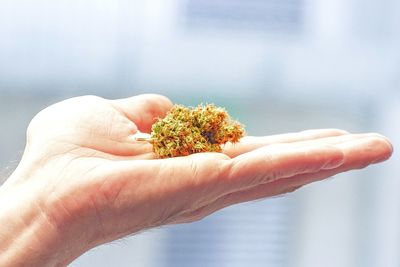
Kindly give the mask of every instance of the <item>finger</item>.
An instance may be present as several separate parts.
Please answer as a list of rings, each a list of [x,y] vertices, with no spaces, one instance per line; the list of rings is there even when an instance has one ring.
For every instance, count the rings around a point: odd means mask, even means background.
[[[388,140],[384,136],[374,133],[365,133],[361,134],[348,134],[333,136],[317,138],[313,139],[296,141],[285,143],[274,143],[267,145],[270,148],[281,148],[288,147],[292,148],[297,147],[303,147],[309,145],[334,145],[342,143],[367,137],[377,137],[382,138]],[[251,137],[254,139],[262,138],[264,137]]]
[[[179,223],[194,221],[202,218],[218,210],[231,205],[255,200],[291,192],[307,184],[317,181],[322,180],[340,173],[355,169],[365,168],[369,165],[387,160],[391,156],[393,149],[390,143],[386,138],[377,136],[371,136],[337,145],[343,150],[345,159],[343,165],[333,169],[320,171],[315,173],[296,175],[287,179],[281,179],[273,182],[260,185],[247,190],[230,193],[218,199],[210,204],[181,215],[181,218],[176,222]]]
[[[110,100],[114,107],[121,111],[129,119],[135,123],[140,131],[148,133],[151,131],[151,127],[158,117],[164,117],[166,113],[170,110],[172,106],[172,102],[166,97],[161,95],[151,94],[144,94],[128,98],[115,100]]]
[[[295,143],[291,144],[277,145],[263,147],[241,155],[233,159],[229,175],[229,182],[233,183],[239,188],[250,187],[280,179],[285,178],[304,173],[311,173],[316,172],[322,169],[331,169],[343,164],[343,154],[341,150],[332,145],[320,144],[313,144],[300,146]]]
[[[296,133],[292,133],[276,135],[269,136],[259,137],[248,136],[241,139],[239,143],[233,144],[228,142],[223,148],[223,153],[224,153],[231,157],[235,157],[239,155],[267,145],[285,143],[289,143],[317,139],[335,136],[346,135],[349,133],[343,130],[335,129],[318,129],[316,130],[309,130]]]
[[[337,143],[337,147],[342,151],[344,159],[343,164],[335,168],[331,169],[322,168],[319,172],[298,174],[285,179],[280,179],[251,187],[249,189],[241,190],[238,192],[232,192],[223,197],[220,202],[224,201],[232,204],[280,194],[292,191],[308,183],[329,177],[341,172],[364,167],[372,163],[376,163],[387,159],[392,154],[392,147],[390,143],[385,137],[375,134],[365,134],[354,136],[346,142]],[[346,139],[343,137],[337,137],[340,139]]]
[[[226,198],[228,203],[231,199],[238,203],[241,202],[281,194],[310,183],[328,178],[336,174],[356,169],[361,169],[367,167],[368,165],[378,163],[387,160],[392,154],[393,149],[390,143],[386,139],[375,136],[376,137],[368,137],[343,143],[338,145],[342,150],[344,154],[344,163],[340,166],[336,168],[328,170],[322,170],[318,172],[310,174],[303,174],[297,175],[288,179],[282,179],[273,183],[267,184],[236,194],[231,194]]]
[[[159,165],[160,161],[152,161],[150,169],[156,172],[153,176],[161,176],[160,181],[164,187],[179,188],[183,190],[181,196],[186,195],[185,199],[181,198],[177,200],[186,203],[193,203],[197,206],[226,194],[249,188],[264,183],[302,173],[310,173],[325,169],[334,168],[343,163],[343,153],[338,149],[331,145],[319,145],[315,146],[307,146],[301,147],[286,145],[285,148],[276,146],[272,148],[266,147],[247,153],[232,159],[221,153],[201,153],[192,155],[188,157],[183,157],[163,160],[161,167]],[[180,196],[176,191],[174,196]]]
[[[162,187],[180,189],[173,191],[175,207],[186,212],[194,207],[200,207],[205,205],[224,195],[253,187],[265,183],[299,174],[316,172],[322,169],[329,169],[334,168],[343,163],[343,155],[340,150],[330,145],[312,145],[301,147],[294,146],[292,147],[288,144],[284,147],[275,146],[273,147],[264,147],[242,155],[232,159],[221,153],[203,153],[197,154],[187,157],[165,160],[163,169],[160,176],[160,169],[153,175],[162,177],[160,181]],[[157,170],[157,162],[153,160],[151,169]],[[214,155],[224,156],[227,158],[219,158]]]
[[[393,152],[393,148],[390,142],[385,137],[375,136],[371,136],[360,139],[347,142],[338,145],[344,153],[345,157],[345,161],[343,165],[337,168],[306,176],[307,175],[301,175],[292,180],[291,186],[300,186],[327,178],[339,173],[351,170],[364,168],[371,164],[374,164],[382,162],[390,158]]]

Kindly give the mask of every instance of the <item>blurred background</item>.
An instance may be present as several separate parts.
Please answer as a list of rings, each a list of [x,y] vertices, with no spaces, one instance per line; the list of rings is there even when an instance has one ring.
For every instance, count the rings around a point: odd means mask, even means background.
[[[155,0],[149,1],[127,0],[58,0],[1,0],[0,5],[0,176],[7,177],[18,163],[24,147],[26,127],[32,117],[43,108],[65,98],[87,94],[93,94],[108,98],[120,98],[147,92],[165,94],[175,102],[187,105],[210,102],[225,106],[231,114],[245,124],[250,135],[266,135],[315,128],[341,128],[354,132],[380,132],[390,137],[396,147],[400,146],[400,0]],[[148,266],[152,267],[189,266],[348,267],[400,266],[400,186],[398,156],[396,152],[389,162],[363,170],[339,175],[326,181],[310,185],[290,195],[230,207],[196,223],[156,229],[93,249],[75,261],[71,266]]]

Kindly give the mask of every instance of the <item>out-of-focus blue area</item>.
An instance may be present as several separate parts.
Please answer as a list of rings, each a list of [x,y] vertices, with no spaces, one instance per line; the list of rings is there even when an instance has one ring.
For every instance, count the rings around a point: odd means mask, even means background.
[[[24,145],[25,129],[31,118],[42,108],[64,98],[85,94],[94,94],[111,98],[119,98],[146,92],[161,93],[182,104],[194,105],[200,102],[212,102],[226,107],[232,115],[246,124],[248,134],[263,135],[314,128],[335,127],[357,132],[376,131],[387,135],[393,140],[395,147],[399,145],[400,87],[400,2],[395,0],[325,0],[160,0],[146,1],[110,0],[94,1],[2,0],[0,4],[0,133],[0,165],[5,177],[17,163]],[[309,186],[289,196],[231,207],[196,223],[159,229],[94,249],[74,262],[72,266],[267,266],[273,267],[353,266],[400,266],[400,190],[398,158],[395,153],[390,162],[361,171],[340,175],[335,179]]]

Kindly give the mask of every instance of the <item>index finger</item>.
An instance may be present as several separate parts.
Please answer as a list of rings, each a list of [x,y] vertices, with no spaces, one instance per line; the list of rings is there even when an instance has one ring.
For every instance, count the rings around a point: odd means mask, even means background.
[[[312,140],[322,138],[344,135],[349,134],[346,131],[338,129],[316,129],[314,130],[308,130],[295,133],[290,133],[275,135],[266,136],[260,137],[248,136],[241,138],[240,142],[233,144],[228,142],[223,148],[223,153],[231,157],[235,157],[239,155],[267,145],[283,143],[291,143],[295,142]]]

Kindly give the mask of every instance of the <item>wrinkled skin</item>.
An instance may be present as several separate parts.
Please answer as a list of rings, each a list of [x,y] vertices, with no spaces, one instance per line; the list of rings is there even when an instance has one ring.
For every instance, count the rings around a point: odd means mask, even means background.
[[[392,146],[386,138],[376,134],[352,134],[336,129],[317,130],[263,137],[245,137],[238,144],[225,146],[222,153],[201,153],[178,158],[156,159],[149,143],[135,141],[134,136],[138,131],[148,133],[156,117],[163,117],[173,104],[167,98],[157,95],[142,95],[118,100],[108,100],[93,96],[80,97],[67,100],[49,107],[38,114],[28,127],[26,149],[18,168],[0,189],[0,252],[0,266],[63,266],[93,247],[146,229],[163,225],[196,221],[220,209],[234,204],[277,195],[293,191],[306,184],[327,178],[341,172],[364,167],[388,159],[392,152]]]

